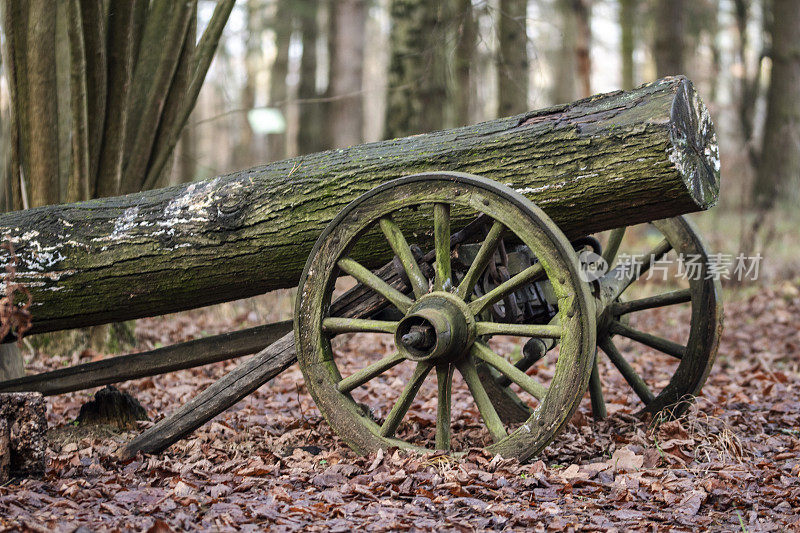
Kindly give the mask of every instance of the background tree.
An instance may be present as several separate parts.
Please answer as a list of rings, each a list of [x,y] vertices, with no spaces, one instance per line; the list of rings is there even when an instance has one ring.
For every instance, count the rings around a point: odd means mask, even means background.
[[[771,39],[772,45],[770,56],[772,62],[762,149],[753,194],[756,205],[762,208],[772,208],[779,196],[788,195],[791,200],[799,197],[796,191],[800,175],[800,3],[792,0],[773,0],[773,11],[771,23]]]
[[[656,0],[655,9],[655,35],[654,52],[657,74],[660,77],[685,73],[684,55],[685,45],[685,22],[686,4],[685,0]]]
[[[318,18],[319,13],[317,0],[303,0],[294,3],[293,9],[298,20],[298,28],[301,34],[302,54],[300,62],[298,87],[299,113],[297,139],[298,153],[309,153],[323,150],[326,146],[324,135],[324,128],[322,103],[318,100],[321,95],[317,89],[317,42],[319,37]]]
[[[367,11],[367,0],[338,0],[331,3],[331,24],[330,75],[329,89],[330,105],[330,114],[328,118],[328,136],[332,147],[338,148],[358,144],[363,141],[363,126],[364,116],[362,90],[362,83],[364,59],[364,36]]]
[[[529,71],[527,47],[527,0],[500,0],[497,26],[499,47],[497,60],[498,80],[498,116],[506,116],[528,111],[527,99],[529,91]]]
[[[66,5],[66,43],[57,32],[57,12],[51,2],[8,0],[4,5],[5,57],[7,66],[12,115],[10,191],[8,208],[18,208],[131,192],[164,184],[171,156],[196,99],[223,28],[233,6],[233,0],[220,2],[200,42],[195,46],[197,1],[175,2],[165,0],[116,2],[106,10],[101,0],[69,0]],[[68,85],[55,83],[57,72],[64,68],[70,73]],[[63,50],[68,50],[68,65],[59,65]],[[58,164],[62,156],[68,164]]]
[[[234,0],[219,1],[199,44],[195,42],[197,0],[174,2],[170,0],[134,0],[107,5],[101,0],[66,0],[55,7],[48,0],[8,0],[3,3],[3,55],[9,92],[10,154],[6,175],[6,209],[17,209],[137,191],[166,184],[174,150],[196,100],[224,26],[233,8]],[[0,349],[0,366],[13,373],[20,369],[19,354],[11,344]]]
[[[455,34],[456,42],[454,63],[455,87],[453,93],[453,104],[455,125],[463,125],[472,123],[471,117],[475,98],[475,82],[476,42],[477,34],[475,10],[472,5],[472,0],[455,0],[455,10],[454,14],[456,25]]]
[[[385,136],[390,138],[442,129],[446,126],[448,100],[449,54],[446,26],[449,2],[430,2],[423,0],[392,0],[390,5],[391,25],[391,57],[388,72],[388,87]]]
[[[289,49],[293,25],[291,4],[291,0],[277,0],[271,24],[275,34],[275,42],[276,54],[270,70],[269,102],[271,106],[281,111],[283,116],[287,117],[289,95],[287,83],[287,78],[289,70]],[[269,160],[281,160],[287,156],[286,133],[276,133],[268,136]]]
[[[571,101],[579,97],[584,97],[591,94],[591,48],[592,44],[591,27],[591,0],[556,0],[556,9],[558,17],[561,40],[560,46],[555,60],[555,81],[552,88],[552,101],[559,103]]]
[[[634,29],[636,26],[637,15],[636,10],[637,0],[619,0],[620,49],[622,67],[621,82],[621,88],[628,90],[633,88],[635,84],[634,59]]]

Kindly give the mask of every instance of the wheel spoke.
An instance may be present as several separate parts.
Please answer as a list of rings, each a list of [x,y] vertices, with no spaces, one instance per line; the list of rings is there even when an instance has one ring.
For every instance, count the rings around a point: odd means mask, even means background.
[[[664,239],[646,255],[639,268],[635,268],[636,265],[631,261],[623,264],[620,264],[603,277],[603,284],[607,287],[604,291],[603,300],[609,304],[617,299],[630,285],[636,281],[650,269],[655,261],[661,260],[672,248],[672,245],[665,239]]]
[[[435,260],[434,267],[435,271],[434,290],[440,291],[442,290],[449,291],[452,286],[451,261],[451,251],[450,244],[451,240],[450,219],[450,204],[438,203],[434,205],[434,227],[435,249]]]
[[[626,227],[618,228],[611,231],[606,247],[602,255],[607,264],[609,269],[612,267],[615,260],[625,233]]]
[[[547,392],[547,388],[542,385],[529,376],[524,372],[493,351],[485,344],[481,342],[476,342],[471,349],[471,353],[474,357],[483,361],[497,370],[525,391],[539,400],[543,399]]]
[[[475,367],[474,361],[468,358],[458,364],[457,368],[466,382],[480,414],[490,434],[495,442],[497,442],[505,438],[507,434],[502,422],[486,392],[481,382]]]
[[[480,314],[486,308],[504,297],[508,294],[518,289],[536,278],[544,272],[541,263],[535,263],[514,276],[479,298],[469,303],[471,311],[476,315]]]
[[[605,419],[607,415],[606,407],[603,395],[598,366],[598,354],[596,348],[594,358],[593,365],[590,377],[589,386],[590,397],[593,415],[595,419],[600,420]]]
[[[348,393],[405,360],[403,356],[398,353],[394,353],[377,361],[341,380],[337,386],[340,393]]]
[[[663,307],[692,301],[691,300],[691,289],[682,289],[645,298],[623,302],[616,302],[612,304],[611,313],[617,316],[648,309]]]
[[[351,318],[329,317],[323,320],[323,328],[325,332],[332,335],[336,335],[344,333],[364,332],[385,333],[394,334],[399,322]]]
[[[484,271],[493,257],[496,248],[505,229],[505,227],[501,222],[495,221],[481,245],[474,260],[468,270],[458,287],[455,294],[462,299],[467,300],[472,292],[479,277]]]
[[[478,336],[505,335],[542,338],[560,339],[562,334],[562,329],[560,325],[519,324],[502,323],[490,322],[476,322],[476,330]]]
[[[636,274],[636,276],[633,281],[637,279],[647,272],[651,267],[653,263],[661,259],[672,249],[672,245],[665,239],[664,239],[646,255],[642,263],[641,267]]]
[[[655,398],[644,381],[621,354],[613,343],[610,338],[606,337],[599,341],[598,345],[609,358],[642,401],[648,406]]]
[[[412,253],[409,245],[402,232],[392,218],[387,216],[380,219],[379,223],[380,227],[392,249],[399,259],[411,283],[415,295],[417,299],[428,292],[429,284]]]
[[[401,422],[411,405],[425,379],[432,367],[429,363],[418,363],[411,378],[395,403],[380,429],[380,435],[383,437],[392,437],[395,433]]]
[[[385,298],[403,313],[406,313],[413,304],[413,300],[388,284],[368,269],[356,261],[349,258],[344,258],[338,261],[338,266],[342,271],[351,276],[364,285],[370,288]]]
[[[451,406],[452,384],[454,366],[448,363],[443,363],[436,366],[438,393],[437,401],[436,444],[436,448],[445,451],[449,451],[451,447]]]
[[[609,327],[609,331],[638,342],[671,356],[680,359],[685,355],[686,347],[675,342],[660,337],[643,332],[617,321],[613,321]]]

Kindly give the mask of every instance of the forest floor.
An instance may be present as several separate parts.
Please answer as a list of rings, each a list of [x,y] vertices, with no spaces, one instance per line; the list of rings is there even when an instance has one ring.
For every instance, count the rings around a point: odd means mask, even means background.
[[[610,418],[600,422],[592,420],[588,395],[564,432],[535,461],[525,464],[494,457],[475,447],[459,460],[436,454],[424,456],[392,450],[362,458],[353,453],[324,422],[303,384],[297,365],[163,454],[120,463],[113,452],[136,432],[76,427],[73,422],[89,391],[48,398],[49,440],[47,471],[43,479],[12,480],[0,488],[0,530],[69,531],[128,529],[159,532],[184,529],[227,530],[273,528],[277,530],[460,530],[512,529],[601,531],[656,530],[783,531],[800,529],[800,293],[796,283],[782,282],[757,291],[739,292],[726,301],[724,334],[717,361],[701,395],[686,417],[654,427],[634,416],[638,400],[605,360],[601,369]],[[156,421],[236,365],[234,361],[121,384],[120,388],[137,397]],[[138,321],[137,330],[141,349],[253,325],[259,317],[254,311],[222,315],[202,310]],[[481,421],[462,384],[454,385],[454,435],[467,435],[454,446],[482,443]],[[436,386],[427,381],[400,431],[405,435],[430,435],[435,421]],[[337,348],[353,361],[386,353],[389,344],[377,335],[357,334]],[[30,373],[100,358],[100,354],[87,351],[67,357],[37,357],[28,369]],[[400,388],[407,375],[402,372],[363,387],[361,399],[367,402]],[[653,320],[684,328],[688,320],[685,311],[671,307]],[[648,359],[634,363],[643,371],[659,362]]]

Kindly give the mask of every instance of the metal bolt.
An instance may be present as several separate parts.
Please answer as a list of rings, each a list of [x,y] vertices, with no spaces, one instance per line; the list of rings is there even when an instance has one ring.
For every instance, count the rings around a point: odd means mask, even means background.
[[[412,331],[402,336],[401,340],[403,344],[417,348],[422,344],[425,339],[425,337],[422,332],[418,331]]]

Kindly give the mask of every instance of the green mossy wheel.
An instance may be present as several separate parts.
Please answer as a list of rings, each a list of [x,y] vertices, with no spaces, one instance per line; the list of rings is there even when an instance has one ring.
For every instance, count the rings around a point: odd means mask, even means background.
[[[650,256],[666,256],[670,251],[696,265],[682,282],[684,287],[645,297],[616,298],[607,308],[598,321],[598,346],[609,357],[643,404],[642,412],[666,418],[682,415],[701,390],[714,363],[723,327],[723,310],[719,277],[710,271],[712,262],[706,247],[695,226],[685,216],[651,222],[652,227],[662,234],[664,240],[644,256],[645,267]],[[619,349],[615,341],[623,337],[680,360],[668,383],[656,394],[652,393],[653,380],[642,378]],[[640,331],[629,324],[628,317],[637,312],[677,305],[688,305],[691,309],[690,327],[685,343],[669,340],[651,332]],[[595,415],[605,416],[599,379],[589,387]],[[625,232],[618,229],[610,238],[611,247],[607,258],[611,264]],[[643,278],[647,267],[626,286],[631,288]]]
[[[458,370],[494,443],[487,447],[491,452],[524,460],[540,452],[565,425],[585,392],[594,354],[596,329],[594,311],[586,286],[579,280],[575,252],[556,225],[534,204],[506,186],[477,176],[457,173],[427,173],[400,178],[371,190],[347,206],[325,229],[310,254],[299,285],[295,317],[295,337],[299,364],[313,399],[332,428],[354,449],[362,454],[393,446],[414,449],[437,449],[451,451],[451,400],[453,373]],[[523,284],[547,277],[558,300],[558,326],[497,324],[476,319],[483,309]],[[548,387],[517,369],[480,339],[496,334],[557,339],[559,355]],[[374,290],[403,315],[402,320],[370,320],[330,316],[329,311],[335,280],[345,273]],[[532,250],[538,262],[480,298],[473,299],[473,285],[491,257],[500,238],[511,233]],[[514,430],[502,422],[478,376],[478,360],[505,375],[539,403],[528,419]],[[331,341],[337,334],[354,332],[392,333],[396,352],[342,377],[343,357],[335,355]],[[396,401],[387,403],[382,421],[374,419],[353,399],[352,391],[400,363],[414,365],[414,370]],[[432,443],[398,439],[397,432],[426,376],[437,375],[436,430]],[[372,247],[381,233],[406,273],[413,291],[406,295],[384,284],[378,276],[349,257],[350,252],[367,241]],[[451,229],[463,225],[481,215],[491,226],[473,265],[456,287],[451,276]],[[426,276],[404,235],[422,229],[403,227],[403,210],[431,205],[435,261]]]
[[[697,267],[684,283],[685,287],[638,299],[616,297],[598,319],[597,343],[600,350],[608,356],[642,403],[641,414],[648,413],[664,418],[676,417],[684,413],[701,390],[715,360],[723,325],[723,311],[720,282],[709,274],[709,253],[695,226],[685,216],[651,222],[651,226],[663,235],[663,240],[649,253],[644,255],[645,259],[651,255],[665,255],[673,250],[677,256],[690,259]],[[622,336],[681,360],[668,382],[657,394],[652,393],[653,379],[643,379],[616,345]],[[634,313],[674,305],[689,305],[691,309],[689,332],[685,344],[662,338],[652,332],[639,331],[629,324],[629,316]],[[504,420],[517,421],[529,415],[529,408],[508,388],[500,384],[497,373],[483,368],[482,379],[495,408]],[[598,367],[594,364],[589,385],[593,414],[597,418],[605,418],[606,412]],[[603,257],[613,266],[627,228],[621,228],[611,233]],[[640,280],[638,275],[626,288],[632,287]],[[617,276],[614,271],[608,276]]]

